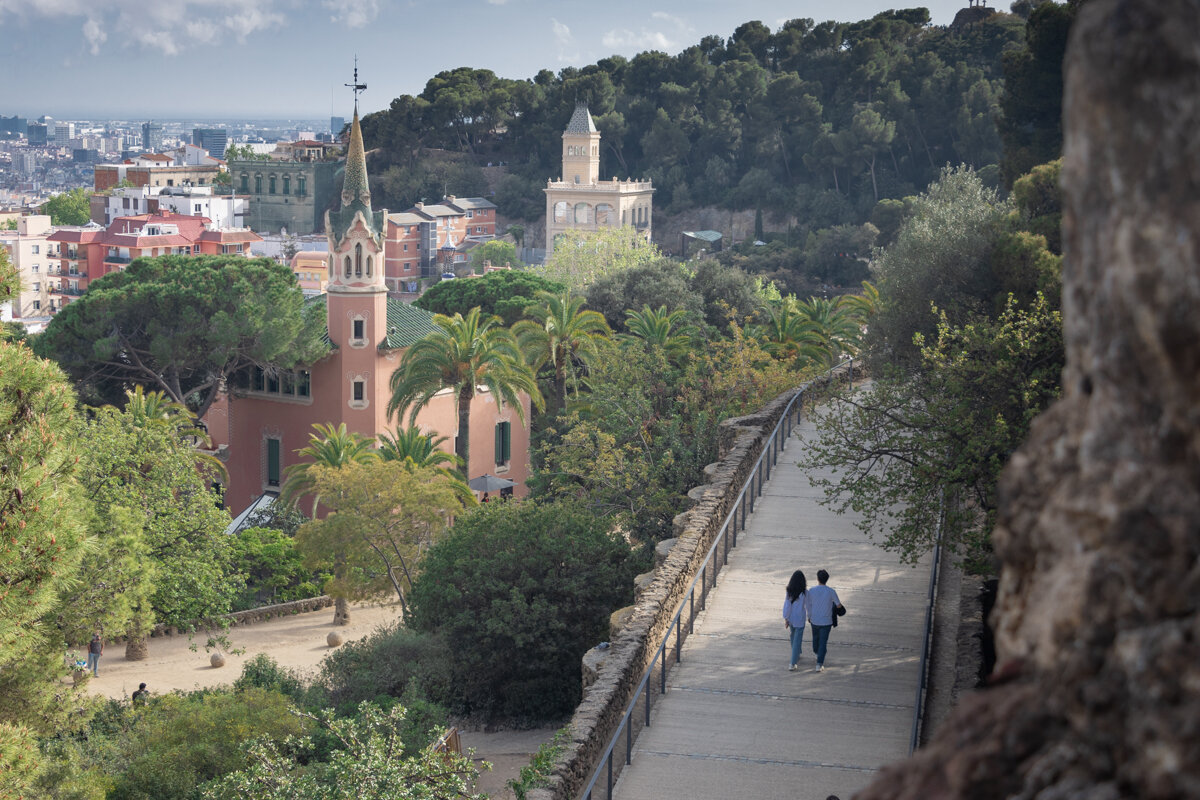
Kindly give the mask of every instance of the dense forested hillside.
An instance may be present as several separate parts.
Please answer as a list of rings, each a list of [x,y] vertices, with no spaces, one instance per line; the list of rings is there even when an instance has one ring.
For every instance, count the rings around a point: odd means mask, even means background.
[[[762,210],[798,216],[814,228],[867,221],[878,200],[914,195],[930,183],[945,164],[967,163],[995,181],[1002,156],[996,121],[1001,107],[1004,53],[1026,51],[1026,18],[999,12],[967,24],[932,27],[925,8],[887,12],[856,24],[793,19],[774,32],[761,22],[745,22],[727,40],[711,35],[674,56],[650,50],[629,59],[616,55],[580,69],[544,70],[531,80],[514,80],[466,67],[435,75],[420,95],[397,97],[388,110],[366,116],[363,133],[374,153],[375,190],[385,205],[398,209],[423,198],[440,198],[446,186],[461,196],[485,190],[483,166],[504,162],[507,168],[495,187],[495,199],[506,216],[536,219],[544,209],[541,188],[560,171],[561,134],[577,99],[587,101],[603,137],[601,175],[653,179],[657,210],[672,213],[699,206]],[[1027,16],[1031,3],[1017,8]]]

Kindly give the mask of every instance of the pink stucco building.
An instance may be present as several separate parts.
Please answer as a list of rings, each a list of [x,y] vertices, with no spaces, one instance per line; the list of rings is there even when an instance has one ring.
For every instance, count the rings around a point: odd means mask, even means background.
[[[306,368],[270,373],[256,368],[231,384],[226,396],[207,413],[205,423],[225,456],[229,474],[225,503],[235,515],[262,495],[278,492],[286,467],[300,460],[295,451],[308,445],[313,423],[345,423],[349,430],[370,437],[395,428],[397,421],[388,418],[389,380],[405,349],[434,328],[431,313],[389,298],[384,254],[387,212],[372,210],[358,111],[353,118],[340,210],[326,213],[326,229],[329,245],[325,294],[308,301],[324,305],[332,354]],[[514,495],[523,496],[529,471],[529,432],[514,408],[500,405],[482,386],[471,407],[470,479],[489,474],[515,481]],[[452,453],[457,430],[456,396],[444,389],[416,418],[420,429],[447,437],[446,449]],[[524,397],[524,419],[529,420],[529,399]]]

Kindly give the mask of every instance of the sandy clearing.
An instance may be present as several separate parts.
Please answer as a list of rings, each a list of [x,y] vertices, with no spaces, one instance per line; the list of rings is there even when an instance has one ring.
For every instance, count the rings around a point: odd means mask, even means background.
[[[226,655],[226,666],[213,669],[203,645],[206,635],[157,637],[149,640],[147,660],[134,662],[124,659],[124,645],[108,645],[99,663],[99,678],[89,679],[88,688],[91,694],[119,699],[128,697],[144,681],[153,695],[230,684],[240,676],[244,662],[263,652],[279,663],[309,677],[314,676],[322,659],[333,650],[326,644],[327,633],[336,629],[347,642],[363,638],[381,626],[396,622],[400,613],[399,604],[352,604],[350,626],[333,626],[333,608],[289,616],[231,629],[228,635],[234,647],[246,649],[242,655]],[[493,763],[493,770],[481,772],[474,790],[497,800],[507,800],[514,797],[506,782],[516,777],[542,743],[552,740],[556,729],[546,728],[526,731],[465,731],[461,733],[464,750],[473,748],[476,766],[485,761]],[[76,652],[84,654],[87,648],[81,645]]]
[[[356,604],[352,606],[350,626],[333,626],[333,607],[230,629],[228,636],[234,647],[246,650],[242,655],[227,655],[225,667],[213,669],[203,645],[207,638],[204,634],[157,637],[149,640],[147,660],[127,661],[124,657],[124,645],[107,645],[99,664],[99,677],[89,680],[88,689],[92,694],[115,698],[130,696],[144,681],[153,694],[230,684],[240,676],[244,662],[260,653],[266,653],[281,665],[298,671],[307,676],[313,676],[321,660],[333,650],[326,643],[326,634],[336,629],[346,642],[361,639],[382,625],[396,621],[399,616],[399,604]],[[198,647],[194,653],[189,647],[194,644]],[[81,646],[77,652],[84,653],[86,648]]]

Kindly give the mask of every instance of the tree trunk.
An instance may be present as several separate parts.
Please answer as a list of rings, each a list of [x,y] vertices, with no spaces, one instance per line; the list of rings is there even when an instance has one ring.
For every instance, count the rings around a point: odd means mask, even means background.
[[[470,480],[469,444],[470,428],[470,407],[474,392],[474,387],[472,383],[460,390],[458,401],[458,435],[455,442],[455,450],[462,462],[462,467],[465,477]]]
[[[148,659],[148,645],[146,637],[134,636],[130,635],[126,640],[125,655],[126,660],[131,661],[139,661]]]
[[[348,625],[350,621],[350,617],[347,598],[342,597],[337,597],[335,600],[335,609],[333,625]]]

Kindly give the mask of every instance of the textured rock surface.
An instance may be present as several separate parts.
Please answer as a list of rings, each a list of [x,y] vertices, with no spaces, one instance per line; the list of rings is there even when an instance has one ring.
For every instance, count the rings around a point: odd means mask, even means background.
[[[1066,66],[1064,186],[1064,309],[1067,356],[1063,399],[1042,418],[1005,473],[996,548],[1004,566],[993,623],[997,636],[996,685],[965,700],[928,747],[907,762],[886,770],[859,798],[1165,798],[1200,797],[1200,266],[1200,0],[1093,0],[1082,8],[1072,31]]]

